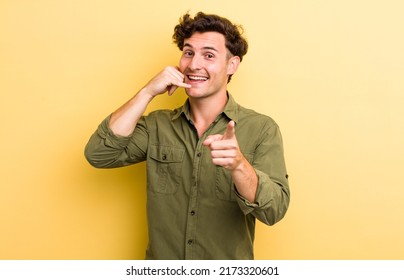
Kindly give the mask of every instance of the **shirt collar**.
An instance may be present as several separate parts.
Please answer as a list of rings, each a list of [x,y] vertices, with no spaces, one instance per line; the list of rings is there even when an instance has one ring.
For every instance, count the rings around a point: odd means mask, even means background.
[[[238,121],[238,105],[230,93],[227,93],[228,97],[228,101],[222,113],[222,114],[226,115],[229,119],[235,121],[236,124]],[[190,107],[188,99],[187,99],[183,106],[177,109],[174,114],[172,118],[172,120],[179,118],[179,116],[183,114],[189,121],[190,119]]]

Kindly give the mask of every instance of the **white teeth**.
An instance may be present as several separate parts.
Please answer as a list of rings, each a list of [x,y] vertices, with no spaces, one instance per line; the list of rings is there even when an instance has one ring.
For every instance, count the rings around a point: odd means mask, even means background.
[[[194,76],[188,76],[190,80],[194,80],[205,81],[208,79],[206,77]]]

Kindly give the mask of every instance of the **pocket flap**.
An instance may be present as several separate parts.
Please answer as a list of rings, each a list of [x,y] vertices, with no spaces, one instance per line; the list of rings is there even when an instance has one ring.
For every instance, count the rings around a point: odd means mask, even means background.
[[[174,147],[170,146],[152,145],[151,144],[149,152],[150,153],[149,157],[153,159],[158,161],[164,163],[182,162],[185,152],[186,151],[182,148]]]

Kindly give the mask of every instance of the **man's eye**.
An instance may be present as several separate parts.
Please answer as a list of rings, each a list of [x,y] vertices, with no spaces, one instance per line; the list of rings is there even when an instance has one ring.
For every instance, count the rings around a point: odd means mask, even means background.
[[[214,58],[214,55],[209,53],[210,54],[206,54],[206,56],[209,60],[210,59]]]
[[[190,51],[185,51],[184,54],[186,56],[191,56],[194,54]]]

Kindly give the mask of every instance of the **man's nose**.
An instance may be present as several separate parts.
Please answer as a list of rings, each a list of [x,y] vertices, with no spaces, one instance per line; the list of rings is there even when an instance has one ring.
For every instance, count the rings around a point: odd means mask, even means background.
[[[198,70],[202,68],[202,61],[200,56],[194,55],[191,60],[189,64],[189,68],[192,70]]]

